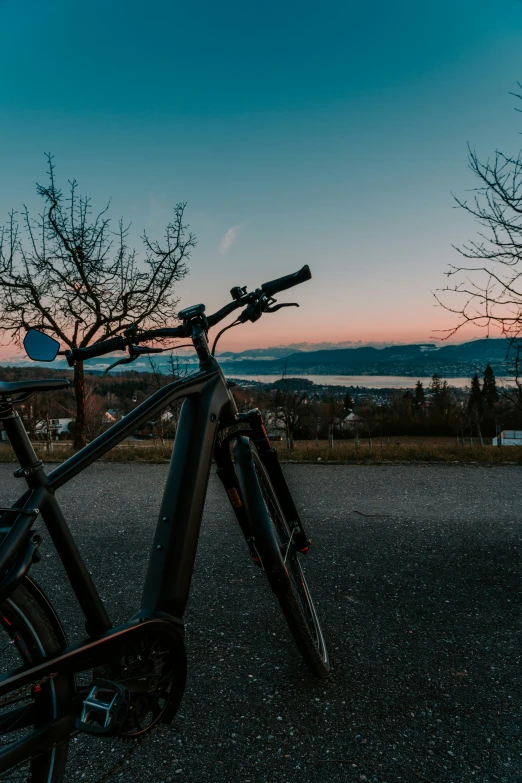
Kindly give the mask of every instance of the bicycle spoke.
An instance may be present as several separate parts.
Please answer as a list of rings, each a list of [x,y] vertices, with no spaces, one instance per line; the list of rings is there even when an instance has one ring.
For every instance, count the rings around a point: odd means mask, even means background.
[[[283,559],[286,566],[286,564],[287,560],[289,551],[294,537],[295,532],[299,530],[297,526],[292,529],[292,530],[288,543],[285,554]]]

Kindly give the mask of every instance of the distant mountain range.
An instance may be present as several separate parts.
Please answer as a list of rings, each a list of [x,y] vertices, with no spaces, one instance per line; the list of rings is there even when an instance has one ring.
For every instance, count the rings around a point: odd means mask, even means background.
[[[488,362],[499,375],[511,373],[510,362],[507,356],[510,342],[506,339],[481,339],[458,345],[450,344],[432,344],[394,345],[381,348],[370,346],[293,352],[285,354],[284,348],[278,349],[279,355],[274,357],[274,349],[262,349],[234,354],[228,352],[221,354],[220,359],[225,371],[239,375],[266,374],[281,374],[285,369],[289,374],[302,373],[310,374],[430,376],[436,372],[449,378],[463,376],[483,371]]]
[[[264,375],[280,376],[285,370],[289,374],[330,375],[369,375],[427,377],[437,373],[445,378],[467,377],[476,372],[481,373],[489,362],[496,374],[502,376],[513,375],[511,363],[507,357],[509,346],[508,339],[482,339],[460,344],[436,344],[386,345],[380,348],[373,345],[313,349],[308,344],[301,344],[297,351],[295,345],[255,349],[239,352],[223,351],[218,357],[225,373],[234,377]],[[102,371],[117,358],[116,354],[110,359],[106,357],[85,363],[86,370]],[[141,359],[130,365],[123,365],[121,370],[128,369],[150,371],[150,364],[147,360]],[[168,356],[157,355],[153,359],[154,363],[162,372],[170,372]],[[193,368],[196,361],[194,356],[185,352],[178,354],[180,364]],[[3,364],[18,365],[32,363],[22,359],[17,361],[4,361]],[[49,366],[59,368],[64,362],[58,361]]]

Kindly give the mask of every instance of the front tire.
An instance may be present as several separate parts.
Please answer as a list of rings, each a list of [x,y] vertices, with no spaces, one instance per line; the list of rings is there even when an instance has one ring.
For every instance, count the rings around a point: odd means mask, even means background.
[[[292,532],[285,518],[267,472],[259,457],[254,445],[250,443],[251,458],[240,458],[236,452],[236,467],[240,489],[249,517],[256,545],[263,567],[273,591],[276,595],[294,640],[309,670],[317,677],[326,677],[330,669],[330,661],[324,637],[310,591],[306,582],[301,564],[302,556],[292,544]],[[237,443],[240,450],[247,446],[246,437],[243,443]]]

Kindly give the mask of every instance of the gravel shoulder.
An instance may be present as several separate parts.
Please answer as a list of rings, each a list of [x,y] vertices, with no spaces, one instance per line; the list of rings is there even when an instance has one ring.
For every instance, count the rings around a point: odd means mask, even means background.
[[[522,767],[521,716],[521,545],[522,468],[433,465],[285,465],[285,471],[314,544],[305,565],[307,577],[326,630],[333,661],[333,673],[327,682],[312,681],[301,663],[263,575],[249,563],[246,548],[220,485],[212,475],[202,528],[191,597],[186,615],[189,676],[184,702],[172,726],[160,728],[137,748],[118,742],[96,745],[83,736],[73,744],[66,783],[99,781],[108,768],[115,767],[106,780],[138,783],[182,780],[238,783],[337,781],[480,783],[519,781]],[[114,623],[136,611],[168,465],[133,464],[97,464],[58,492],[60,500]],[[42,548],[43,561],[31,570],[53,600],[73,641],[82,635],[75,605],[47,536]],[[0,504],[12,503],[22,490],[9,465],[0,465]]]

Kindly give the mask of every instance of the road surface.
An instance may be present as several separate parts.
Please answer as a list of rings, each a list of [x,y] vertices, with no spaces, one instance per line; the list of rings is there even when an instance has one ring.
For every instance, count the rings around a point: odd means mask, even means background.
[[[522,780],[521,708],[521,559],[522,469],[517,467],[427,466],[286,466],[285,470],[315,544],[304,566],[324,624],[333,661],[332,675],[326,683],[311,679],[302,665],[262,574],[251,565],[218,480],[211,479],[189,606],[186,614],[189,673],[184,702],[173,724],[154,733],[138,748],[114,741],[98,746],[83,736],[73,742],[66,783],[193,781],[240,783],[343,781],[461,783],[501,781],[511,783]],[[167,465],[97,464],[59,492],[75,535],[115,622],[130,616],[139,605],[140,591]],[[43,560],[32,570],[57,605],[73,640],[80,636],[75,607],[47,538],[42,548]],[[0,502],[13,502],[20,487],[8,465],[0,465]]]

